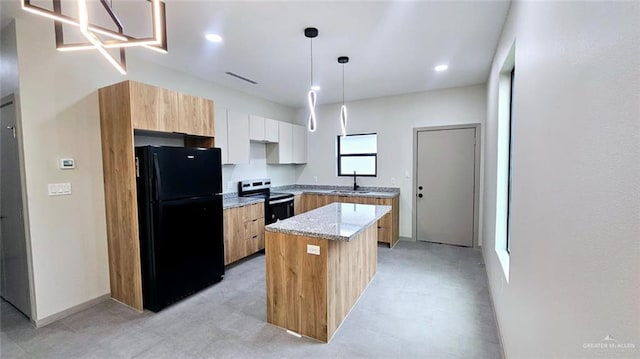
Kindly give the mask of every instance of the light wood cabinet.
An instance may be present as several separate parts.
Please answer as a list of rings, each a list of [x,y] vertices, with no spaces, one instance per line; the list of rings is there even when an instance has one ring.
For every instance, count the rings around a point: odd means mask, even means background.
[[[225,265],[232,263],[264,249],[264,203],[259,203],[240,207],[231,208],[223,210],[225,259]]]
[[[129,81],[130,101],[131,118],[133,121],[133,127],[136,129],[165,132],[180,132],[178,120],[178,92],[169,90],[132,81]]]
[[[303,196],[300,194],[294,196],[294,215],[298,215],[299,214],[304,213],[302,200]]]
[[[214,137],[215,133],[214,126],[214,106],[213,101],[198,97],[186,94],[178,93],[178,124],[179,132],[199,136]]]
[[[227,125],[228,163],[236,164],[242,164],[249,163],[250,155],[249,124],[249,114],[227,110]]]
[[[132,81],[123,81],[98,90],[99,103],[107,236],[111,297],[140,311],[143,310],[141,261],[140,256],[134,142],[134,130],[185,133],[185,146],[214,147],[213,129],[214,123],[212,101],[182,94],[172,91]],[[183,118],[193,119],[190,123],[181,124]]]
[[[214,124],[213,101],[207,99],[180,93],[170,90],[133,81],[125,81],[128,87],[129,97],[128,103],[130,107],[132,123],[135,129],[161,132],[178,133],[183,133],[188,135],[204,137],[215,137]]]
[[[399,238],[399,197],[392,198],[382,197],[365,197],[361,196],[313,194],[305,193],[300,199],[300,211],[296,208],[296,214],[303,213],[335,202],[367,204],[386,205],[391,206],[392,210],[378,221],[378,242],[388,243],[391,249],[397,242]]]

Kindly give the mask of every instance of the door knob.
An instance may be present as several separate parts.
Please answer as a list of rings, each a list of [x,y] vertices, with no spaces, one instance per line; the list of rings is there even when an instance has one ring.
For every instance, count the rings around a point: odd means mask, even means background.
[[[7,129],[11,130],[14,138],[16,138],[16,131],[15,127],[11,126],[6,126]]]
[[[423,194],[421,193],[417,195],[419,196],[417,197],[422,198],[423,196]]]

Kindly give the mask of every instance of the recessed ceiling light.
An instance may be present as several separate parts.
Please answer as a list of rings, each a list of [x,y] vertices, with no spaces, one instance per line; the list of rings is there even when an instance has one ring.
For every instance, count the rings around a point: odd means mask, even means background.
[[[441,65],[437,65],[434,69],[434,70],[439,72],[446,71],[448,69],[448,65],[443,64]]]
[[[222,42],[222,38],[220,35],[211,33],[209,35],[208,33],[205,37],[207,40],[215,43],[219,43]]]
[[[314,91],[318,91],[320,90],[320,86],[314,85],[313,87],[312,85],[310,89]]]

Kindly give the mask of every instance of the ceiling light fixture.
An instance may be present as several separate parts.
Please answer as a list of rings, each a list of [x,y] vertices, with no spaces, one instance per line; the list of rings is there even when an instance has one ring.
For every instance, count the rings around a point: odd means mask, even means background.
[[[444,64],[439,65],[435,66],[434,70],[438,72],[446,71],[448,69],[448,65]]]
[[[347,109],[345,104],[344,95],[345,91],[344,90],[344,65],[349,62],[349,57],[345,56],[342,56],[337,59],[338,63],[342,64],[342,105],[340,111],[340,123],[342,132],[342,136],[346,136],[347,116]]]
[[[220,35],[211,33],[209,35],[208,33],[205,37],[207,40],[215,43],[219,43],[222,42],[222,38]]]
[[[316,93],[314,89],[313,80],[313,46],[312,42],[314,38],[318,36],[318,28],[309,27],[304,30],[305,37],[310,38],[310,59],[311,57],[310,66],[310,88],[307,94],[307,100],[309,112],[308,127],[309,132],[315,132],[317,125],[315,110],[316,104]]]
[[[78,10],[78,16],[75,18],[62,13],[61,0],[52,0],[53,10],[49,10],[32,4],[32,0],[22,0],[22,10],[55,20],[54,25],[57,50],[62,51],[91,50],[98,50],[121,74],[126,74],[126,62],[124,48],[139,46],[163,53],[167,53],[166,17],[165,4],[160,0],[148,0],[151,4],[151,11],[153,36],[148,38],[138,38],[125,34],[121,23],[107,0],[99,0],[105,10],[118,30],[116,31],[89,23],[88,18],[87,0],[77,0]],[[63,24],[79,27],[81,34],[89,41],[86,43],[76,43],[70,44],[64,43],[63,30]],[[120,61],[116,60],[106,49],[115,49],[119,49]],[[99,34],[110,38],[102,41],[96,34]]]

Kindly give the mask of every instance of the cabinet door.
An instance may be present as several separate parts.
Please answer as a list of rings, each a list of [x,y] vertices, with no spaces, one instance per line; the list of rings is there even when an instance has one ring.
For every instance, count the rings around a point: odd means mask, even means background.
[[[265,120],[263,117],[254,115],[249,115],[249,139],[255,141],[265,141]]]
[[[227,129],[227,109],[219,106],[215,106],[215,145],[221,149],[221,159],[222,164],[228,164],[228,143],[227,136],[228,138]]]
[[[179,122],[179,132],[200,136],[213,137],[215,136],[214,126],[213,101],[198,97],[180,93],[178,96],[178,104],[179,112],[178,116]]]
[[[265,131],[264,138],[266,142],[276,143],[279,142],[279,122],[271,119],[265,118],[264,121],[264,125]]]
[[[237,261],[245,256],[245,252],[246,232],[245,227],[246,219],[244,207],[226,209],[223,211],[224,233],[224,241],[225,265]]]
[[[305,194],[301,195],[301,204],[302,212],[298,212],[297,208],[294,203],[294,209],[296,213],[297,214],[305,212],[310,211],[317,208],[317,200],[318,196],[314,194]]]
[[[297,215],[306,212],[306,211],[303,206],[303,195],[295,195],[294,198],[294,215]]]
[[[173,91],[132,81],[129,81],[129,86],[131,105],[131,116],[133,123],[133,128],[138,129],[165,132],[176,132],[179,130],[178,107],[178,93]]]
[[[307,132],[305,127],[298,125],[292,125],[292,162],[298,164],[303,164],[307,162]]]
[[[227,111],[228,155],[228,159],[229,163],[238,164],[248,163],[250,156],[249,124],[249,114],[232,111]]]
[[[279,164],[287,164],[292,163],[293,158],[292,157],[293,143],[292,139],[293,133],[293,125],[289,123],[283,122],[279,122],[279,141],[278,145],[279,149]]]

